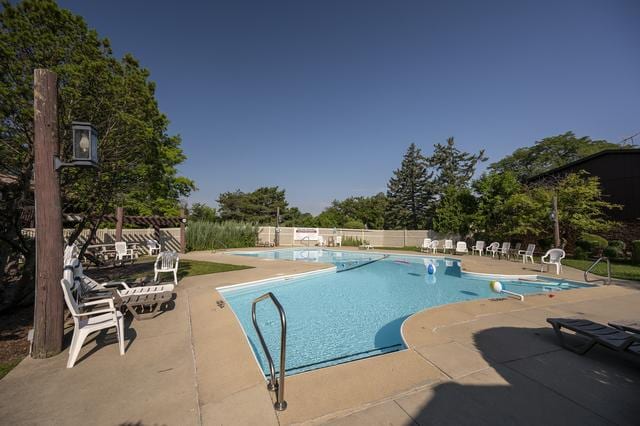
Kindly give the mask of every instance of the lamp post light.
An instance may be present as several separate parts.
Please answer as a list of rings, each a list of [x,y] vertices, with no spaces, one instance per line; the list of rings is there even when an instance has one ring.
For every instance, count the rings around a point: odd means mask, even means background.
[[[54,156],[54,161],[55,169],[58,170],[63,167],[97,167],[98,163],[98,133],[92,124],[84,122],[72,122],[72,161],[67,163],[61,161],[58,156]]]

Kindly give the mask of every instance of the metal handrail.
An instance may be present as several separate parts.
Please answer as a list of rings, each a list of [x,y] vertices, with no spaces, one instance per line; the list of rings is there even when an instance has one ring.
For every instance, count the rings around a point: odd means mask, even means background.
[[[609,258],[605,256],[600,256],[584,273],[584,278],[585,282],[591,282],[604,281],[607,285],[611,284],[611,266]],[[594,267],[602,260],[605,260],[607,264],[607,278],[605,281],[604,279],[588,280],[588,272],[589,274]]]
[[[270,378],[267,388],[276,392],[276,401],[273,407],[280,412],[287,408],[287,404],[284,398],[285,372],[286,338],[286,316],[283,308],[273,293],[269,292],[255,299],[252,304],[252,318],[253,324],[258,336],[269,365],[270,373]],[[278,378],[276,374],[273,361],[263,336],[258,325],[256,315],[256,306],[258,302],[270,298],[276,307],[280,315],[281,329],[280,356],[280,368]]]
[[[306,238],[307,242],[307,247],[309,247],[310,243],[310,237],[308,236],[306,236],[302,238],[301,241],[304,241]]]

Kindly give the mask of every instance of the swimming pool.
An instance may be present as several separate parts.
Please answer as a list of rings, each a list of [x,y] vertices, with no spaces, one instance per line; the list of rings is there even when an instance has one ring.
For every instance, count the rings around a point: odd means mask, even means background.
[[[334,269],[313,275],[288,279],[280,279],[257,285],[222,288],[220,292],[236,314],[263,371],[268,374],[268,366],[251,320],[251,304],[255,298],[270,291],[278,298],[287,314],[287,353],[286,364],[287,374],[294,374],[358,359],[405,349],[400,330],[403,321],[409,316],[426,308],[467,300],[500,297],[489,289],[489,278],[462,273],[458,261],[451,259],[393,255],[339,274]],[[257,307],[258,322],[277,368],[279,361],[280,325],[276,308],[271,303],[260,303]],[[545,282],[500,279],[504,289],[523,294],[556,291],[585,286],[579,283],[544,278]],[[344,258],[333,253],[324,253],[325,259]],[[435,274],[428,274],[427,266],[432,263],[436,269]],[[365,256],[369,254],[344,252],[343,256],[358,255]]]
[[[330,250],[318,248],[309,248],[305,249],[299,248],[293,249],[283,249],[263,251],[245,252],[230,252],[229,254],[254,257],[269,260],[284,260],[329,263],[335,265],[339,271],[361,266],[368,263],[382,259],[385,255],[369,252],[358,252],[348,251]]]

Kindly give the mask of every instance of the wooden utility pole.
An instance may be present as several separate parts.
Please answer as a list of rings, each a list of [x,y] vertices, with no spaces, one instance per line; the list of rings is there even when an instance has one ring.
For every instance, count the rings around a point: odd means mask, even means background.
[[[59,154],[57,111],[57,74],[45,69],[34,69],[34,148],[36,247],[36,279],[34,317],[34,332],[31,355],[35,358],[45,358],[57,354],[62,350],[63,330],[63,299],[60,283],[63,273],[63,240],[61,202],[59,182],[59,176],[54,167],[54,157]]]
[[[557,200],[557,195],[554,194],[553,199],[553,207],[554,229],[554,237],[555,247],[557,248],[561,248],[560,234],[559,223],[558,211]]]
[[[185,209],[180,209],[180,252],[182,253],[186,253],[186,240],[185,229],[186,227],[184,219],[186,219],[186,213]]]
[[[116,225],[115,238],[116,242],[118,242],[122,241],[122,233],[124,216],[124,212],[123,207],[120,206],[116,208]]]

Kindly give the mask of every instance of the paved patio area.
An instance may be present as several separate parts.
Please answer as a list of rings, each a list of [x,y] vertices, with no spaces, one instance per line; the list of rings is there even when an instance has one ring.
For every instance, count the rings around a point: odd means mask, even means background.
[[[587,317],[598,322],[638,318],[640,302],[640,287],[631,284],[567,291],[554,295],[529,296],[522,302],[515,300],[483,300],[449,305],[420,312],[405,322],[402,330],[409,348],[403,351],[288,377],[285,395],[290,407],[284,412],[273,412],[271,396],[233,312],[228,306],[219,307],[216,302],[222,299],[215,289],[220,286],[317,270],[327,265],[285,261],[268,261],[219,253],[202,252],[187,254],[185,258],[251,265],[257,268],[183,279],[179,286],[174,308],[155,319],[127,324],[127,355],[120,357],[112,337],[100,334],[83,348],[78,364],[72,369],[64,369],[68,352],[46,360],[26,359],[0,382],[0,416],[3,424],[206,424],[285,424],[308,423],[361,424],[600,424],[604,423],[637,424],[640,413],[637,397],[640,391],[640,361],[599,348],[582,357],[560,348],[545,320],[549,316]],[[510,274],[531,274],[520,263],[465,256],[462,265],[468,271]],[[566,277],[579,280],[583,272],[565,268]]]

